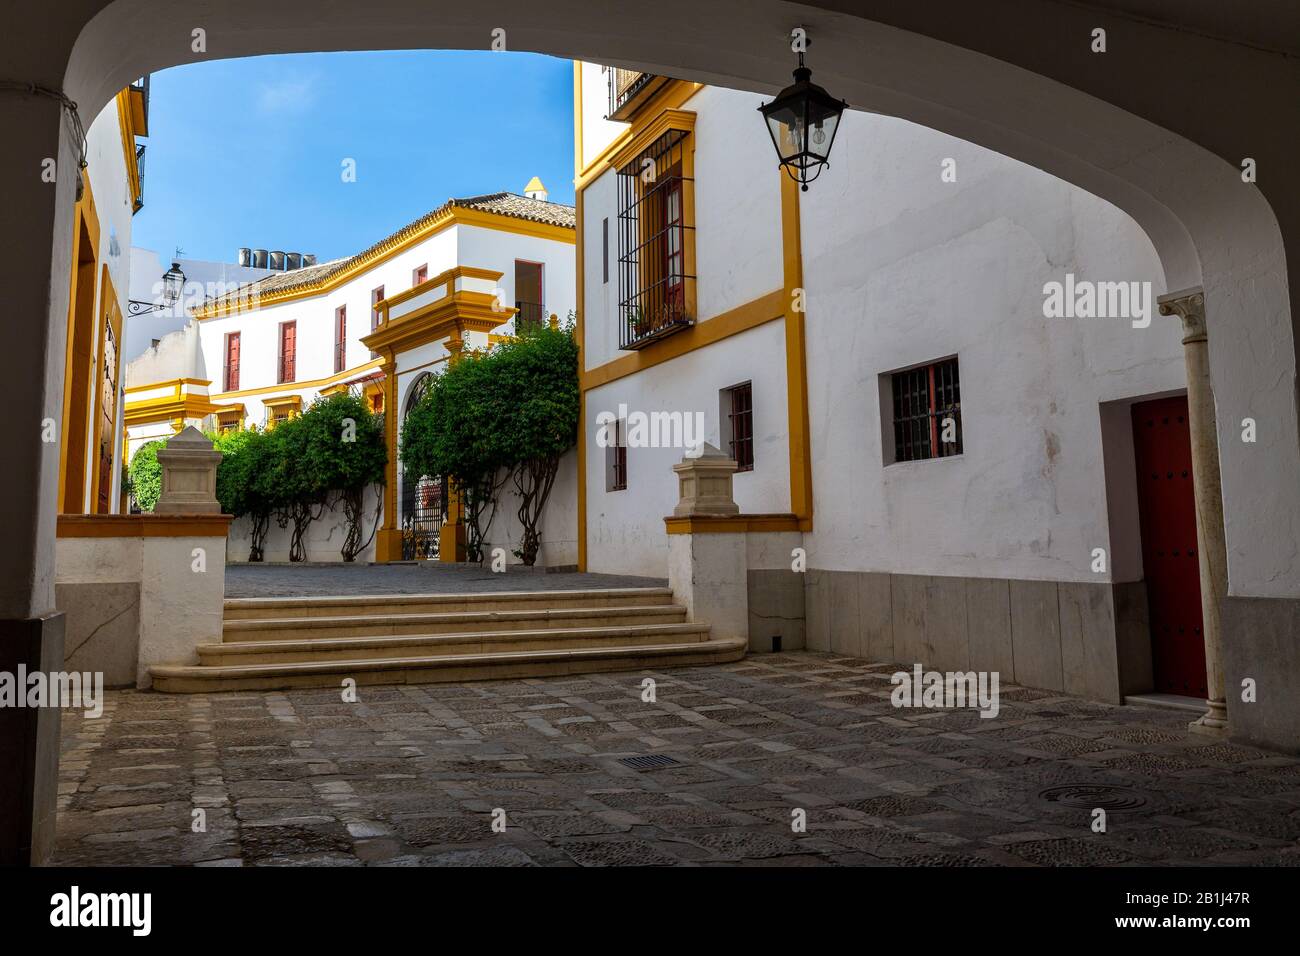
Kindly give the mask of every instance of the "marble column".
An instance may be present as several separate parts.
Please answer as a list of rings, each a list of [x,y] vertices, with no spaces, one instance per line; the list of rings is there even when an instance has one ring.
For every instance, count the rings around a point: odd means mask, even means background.
[[[1195,498],[1204,643],[1207,674],[1207,712],[1189,725],[1189,731],[1214,736],[1226,735],[1228,724],[1224,682],[1221,622],[1222,605],[1227,589],[1226,549],[1217,436],[1216,410],[1209,369],[1208,341],[1203,289],[1194,288],[1161,296],[1158,301],[1161,315],[1177,315],[1182,321],[1187,385],[1193,478]]]

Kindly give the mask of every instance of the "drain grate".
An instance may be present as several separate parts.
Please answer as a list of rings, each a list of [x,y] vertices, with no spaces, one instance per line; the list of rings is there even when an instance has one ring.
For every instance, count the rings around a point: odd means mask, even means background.
[[[1120,787],[1101,785],[1066,785],[1047,788],[1039,793],[1039,798],[1049,802],[1075,808],[1090,809],[1103,809],[1109,812],[1135,811],[1147,805],[1149,801],[1146,797],[1135,791]]]
[[[662,754],[655,754],[651,755],[642,755],[620,758],[619,762],[635,770],[645,771],[680,765],[680,762],[673,758]]]

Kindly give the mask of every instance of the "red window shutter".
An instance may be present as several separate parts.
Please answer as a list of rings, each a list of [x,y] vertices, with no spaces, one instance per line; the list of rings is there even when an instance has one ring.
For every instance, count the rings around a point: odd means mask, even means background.
[[[240,332],[235,332],[227,334],[227,347],[225,385],[225,391],[239,390],[240,370]]]
[[[371,330],[376,329],[379,323],[380,314],[378,307],[378,303],[384,299],[384,287],[380,286],[372,291],[371,298]]]
[[[286,322],[281,325],[281,368],[280,382],[286,382],[294,381],[296,374],[296,322]]]
[[[346,366],[346,306],[341,306],[336,309],[334,369],[335,373],[343,371]]]

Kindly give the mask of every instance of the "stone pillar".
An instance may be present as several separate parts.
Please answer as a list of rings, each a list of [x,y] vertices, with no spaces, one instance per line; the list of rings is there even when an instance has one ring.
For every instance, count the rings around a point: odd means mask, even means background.
[[[1192,732],[1215,736],[1226,736],[1228,725],[1224,681],[1221,625],[1221,612],[1227,588],[1226,548],[1219,462],[1215,400],[1211,384],[1203,289],[1196,288],[1162,295],[1158,301],[1161,315],[1178,315],[1182,322],[1187,385],[1200,576],[1200,583],[1207,678],[1207,712],[1188,726]]]
[[[673,513],[672,519],[692,519],[686,529],[669,534],[669,584],[676,600],[686,607],[689,621],[710,624],[712,638],[748,638],[747,536],[734,530],[709,530],[709,520],[737,515],[740,511],[732,496],[732,479],[737,467],[736,462],[711,445],[705,444],[697,455],[690,453],[672,469],[678,475],[680,500]]]
[[[154,514],[221,514],[221,508],[215,493],[216,472],[223,455],[213,447],[212,442],[192,425],[169,440],[164,448],[159,450],[157,457],[162,469],[162,490],[154,510]]]

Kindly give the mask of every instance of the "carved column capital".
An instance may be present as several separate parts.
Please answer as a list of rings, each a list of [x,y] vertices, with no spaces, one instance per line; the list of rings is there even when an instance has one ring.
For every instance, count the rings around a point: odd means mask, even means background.
[[[1161,295],[1157,300],[1161,316],[1178,315],[1182,321],[1184,334],[1183,343],[1204,342],[1208,340],[1205,316],[1205,307],[1203,290],[1199,287]]]

